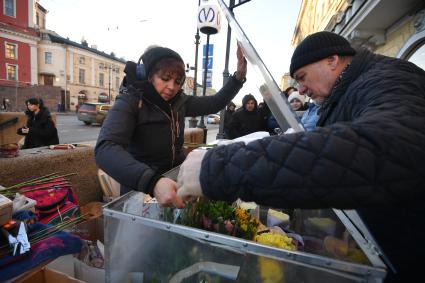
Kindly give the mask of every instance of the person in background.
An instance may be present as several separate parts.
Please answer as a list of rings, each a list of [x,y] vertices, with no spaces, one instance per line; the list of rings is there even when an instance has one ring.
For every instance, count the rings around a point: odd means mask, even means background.
[[[310,131],[314,129],[316,126],[317,122],[319,118],[318,112],[320,108],[320,106],[313,101],[315,100],[310,99],[310,101],[308,104],[308,108],[304,113],[301,119],[301,123],[306,131]]]
[[[236,105],[232,102],[230,102],[227,106],[224,115],[224,130],[225,138],[229,138],[230,136],[230,127],[232,120],[232,116],[235,111]]]
[[[293,91],[289,96],[288,98],[288,102],[290,103],[292,110],[297,111],[302,111],[306,110],[305,105],[305,96],[301,94],[297,91]]]
[[[2,109],[5,111],[7,111],[7,103],[6,98],[3,98],[2,101]]]
[[[127,62],[124,71],[126,75],[122,83],[120,93],[102,126],[95,149],[95,157],[97,165],[110,176],[121,184],[121,195],[134,189],[151,195],[162,205],[184,207],[183,202],[176,195],[176,181],[163,176],[164,173],[181,164],[185,157],[183,150],[185,117],[193,117],[216,113],[230,102],[242,87],[245,80],[247,69],[247,63],[239,46],[237,50],[237,70],[222,89],[213,96],[194,96],[183,93],[182,89],[185,79],[185,63],[178,53],[168,48],[158,46],[147,49],[138,61],[143,63],[143,67],[133,62]]]
[[[232,121],[230,125],[230,138],[233,139],[255,132],[265,130],[265,122],[264,118],[262,114],[259,110],[257,106],[257,101],[252,94],[248,94],[243,97],[242,102],[243,106],[234,113],[232,117]]]
[[[31,98],[25,101],[27,109],[25,113],[27,116],[27,121],[26,126],[22,127],[17,130],[17,134],[25,136],[24,144],[21,149],[26,149],[58,144],[59,140],[58,133],[53,120],[51,116],[50,112],[44,105],[42,99],[35,98]]]
[[[382,252],[381,256],[388,267],[388,274],[384,282],[411,282],[413,278],[422,278],[425,259],[425,126],[425,71],[410,62],[373,53],[365,49],[354,50],[345,38],[334,33],[324,31],[309,35],[297,46],[291,59],[290,74],[298,82],[300,92],[310,96],[321,108],[320,117],[314,130],[264,138],[247,144],[239,143],[216,147],[207,151],[193,151],[181,166],[178,178],[178,195],[184,198],[203,195],[214,200],[234,201],[238,198],[274,207],[312,209],[324,208],[355,209],[374,238]]]
[[[291,86],[287,88],[286,88],[284,92],[287,98],[288,98],[291,93],[292,95],[292,92],[297,91],[298,91],[298,89],[292,86]]]

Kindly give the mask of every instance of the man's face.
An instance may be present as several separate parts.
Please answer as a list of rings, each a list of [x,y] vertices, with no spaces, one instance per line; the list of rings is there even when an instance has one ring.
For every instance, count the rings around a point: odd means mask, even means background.
[[[318,105],[322,104],[325,98],[330,95],[333,86],[336,80],[336,76],[332,71],[331,63],[328,58],[316,62],[305,66],[304,66],[297,70],[294,74],[294,78],[299,85],[299,92],[312,98]]]

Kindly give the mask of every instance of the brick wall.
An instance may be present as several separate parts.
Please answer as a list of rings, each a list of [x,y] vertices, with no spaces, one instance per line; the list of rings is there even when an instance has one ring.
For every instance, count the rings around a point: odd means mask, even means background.
[[[56,86],[20,86],[16,87],[4,86],[0,86],[0,110],[2,106],[2,102],[4,98],[9,99],[10,102],[7,111],[23,111],[26,109],[25,102],[28,99],[34,97],[38,98],[42,98],[46,107],[52,112],[57,112],[57,106],[61,101],[61,88]]]

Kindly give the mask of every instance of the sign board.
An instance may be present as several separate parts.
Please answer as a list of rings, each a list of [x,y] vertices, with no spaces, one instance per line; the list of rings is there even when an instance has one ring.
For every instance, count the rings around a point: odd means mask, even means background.
[[[213,56],[214,46],[213,44],[209,44],[208,53],[209,58],[211,55],[211,57]],[[203,47],[203,57],[206,57],[206,44],[204,44]]]
[[[207,69],[210,70],[213,68],[213,59],[212,57],[208,57],[208,62]],[[202,62],[202,68],[205,69],[205,57],[203,57]]]
[[[205,82],[207,87],[212,87],[212,70],[207,70],[207,73],[206,82]]]

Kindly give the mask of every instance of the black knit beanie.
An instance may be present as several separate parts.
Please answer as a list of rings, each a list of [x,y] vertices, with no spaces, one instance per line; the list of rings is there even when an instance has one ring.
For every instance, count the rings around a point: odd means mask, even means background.
[[[329,56],[336,55],[355,55],[356,51],[352,48],[349,42],[343,37],[335,33],[326,31],[322,31],[310,35],[305,38],[296,48],[292,56],[291,60],[290,69],[290,74],[293,78],[294,73],[300,68],[306,65],[316,62]]]
[[[155,64],[162,59],[167,58],[173,58],[184,63],[183,59],[182,59],[178,53],[168,48],[162,47],[152,47],[144,52],[144,53],[141,57],[142,62],[139,63],[143,63],[145,68],[146,76],[149,77],[151,71]]]

